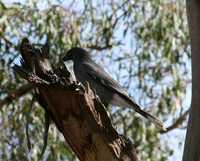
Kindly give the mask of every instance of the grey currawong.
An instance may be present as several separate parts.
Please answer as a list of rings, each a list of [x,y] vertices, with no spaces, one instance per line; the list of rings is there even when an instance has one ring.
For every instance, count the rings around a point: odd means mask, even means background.
[[[141,109],[140,106],[133,101],[128,94],[117,81],[114,80],[109,74],[105,72],[103,68],[92,60],[90,55],[87,51],[82,48],[80,48],[76,47],[69,50],[64,57],[63,61],[73,60],[73,68],[76,79],[84,85],[86,85],[88,81],[89,83],[92,88],[100,98],[102,102],[106,105],[110,104],[113,105],[121,107],[128,107],[133,109],[147,119],[154,123],[159,129],[164,130],[166,130],[165,129],[161,121],[156,118],[148,113]]]

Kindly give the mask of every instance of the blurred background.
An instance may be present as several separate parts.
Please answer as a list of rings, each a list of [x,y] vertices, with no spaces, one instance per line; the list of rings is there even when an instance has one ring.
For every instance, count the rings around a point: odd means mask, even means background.
[[[44,117],[44,112],[37,102],[33,102],[33,111],[29,111],[33,94],[33,90],[17,99],[13,97],[6,99],[12,92],[24,87],[28,83],[13,72],[12,66],[19,63],[20,58],[19,55],[18,45],[23,37],[27,37],[35,44],[39,46],[46,42],[47,37],[49,37],[50,43],[50,56],[53,63],[58,62],[71,47],[78,46],[85,48],[93,55],[94,60],[100,64],[127,90],[134,100],[146,110],[163,121],[168,130],[165,133],[161,132],[154,126],[142,118],[132,110],[113,107],[108,109],[113,124],[119,133],[123,134],[132,140],[136,147],[141,160],[150,161],[180,161],[182,157],[182,153],[185,136],[188,111],[190,106],[191,92],[191,57],[185,5],[182,0],[84,0],[37,0],[0,0],[0,160],[5,161],[37,161],[43,145]],[[42,161],[73,161],[77,160],[74,154],[65,142],[62,136],[55,127],[51,123],[47,148]],[[26,131],[27,122],[29,122],[29,132],[32,150],[28,151]]]

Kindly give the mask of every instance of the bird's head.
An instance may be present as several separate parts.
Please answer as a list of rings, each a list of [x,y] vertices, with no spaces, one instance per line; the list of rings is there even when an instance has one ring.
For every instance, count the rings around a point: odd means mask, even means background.
[[[78,61],[85,60],[89,59],[90,57],[89,53],[84,49],[82,48],[77,47],[70,49],[63,58],[63,61],[67,61],[72,60],[74,62]]]

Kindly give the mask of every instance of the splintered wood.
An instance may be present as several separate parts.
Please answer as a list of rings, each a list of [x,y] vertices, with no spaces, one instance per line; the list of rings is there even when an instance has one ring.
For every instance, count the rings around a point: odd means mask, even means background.
[[[70,74],[66,68],[60,63],[56,69],[49,67],[49,61],[47,58],[47,53],[42,53],[49,50],[44,50],[44,51],[36,49],[25,39],[26,41],[23,40],[21,45],[22,61],[22,66],[15,66],[16,72],[34,86],[40,94],[47,107],[45,107],[51,114],[52,119],[61,133],[62,133],[70,147],[76,154],[80,161],[139,161],[134,147],[130,140],[119,134],[117,132],[113,127],[104,106],[88,85],[87,87],[83,87],[80,83],[73,81]],[[28,71],[26,67],[30,68]]]

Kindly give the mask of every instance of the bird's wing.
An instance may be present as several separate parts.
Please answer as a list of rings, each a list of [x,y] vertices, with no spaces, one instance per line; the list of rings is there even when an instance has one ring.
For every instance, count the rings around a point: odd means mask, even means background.
[[[93,62],[94,63],[84,63],[82,64],[83,69],[86,69],[87,73],[91,78],[100,83],[107,88],[112,91],[116,93],[122,95],[126,95],[124,96],[129,97],[128,93],[123,89],[124,88],[120,86],[118,82],[113,79],[101,66]]]
[[[156,118],[150,114],[141,109],[139,105],[134,102],[129,96],[127,92],[119,85],[119,83],[114,80],[109,74],[105,72],[103,68],[97,64],[93,62],[94,63],[89,62],[91,63],[84,63],[82,64],[82,68],[86,70],[85,71],[91,78],[100,83],[104,86],[120,96],[123,99],[137,112],[147,119],[153,122],[156,126],[162,130],[166,130],[165,129],[161,121]]]

